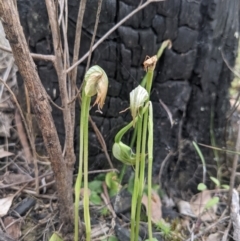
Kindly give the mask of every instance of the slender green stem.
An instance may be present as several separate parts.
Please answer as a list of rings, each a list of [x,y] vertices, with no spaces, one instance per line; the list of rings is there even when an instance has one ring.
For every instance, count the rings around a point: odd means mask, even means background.
[[[152,197],[151,199],[152,193],[152,174],[153,156],[153,111],[152,104],[150,101],[149,110],[148,131],[148,232],[149,240],[152,241],[152,207],[151,202],[152,204]]]
[[[147,126],[148,118],[148,112],[147,110],[144,114],[143,119],[142,133],[141,150],[140,166],[139,183],[137,204],[136,217],[136,229],[135,234],[136,232],[135,240],[138,241],[138,237],[140,221],[141,206],[141,202],[143,193],[144,185],[145,168],[145,164],[146,146]]]
[[[138,131],[137,136],[136,156],[135,172],[134,187],[132,199],[131,214],[131,241],[134,241],[137,234],[137,239],[139,234],[135,233],[136,225],[136,212],[138,196],[139,188],[139,170],[141,155],[141,146],[142,128],[142,118],[140,118],[137,123],[137,127],[136,125]]]
[[[141,143],[142,141],[141,150],[140,166],[139,183],[139,187],[137,204],[136,219],[136,229],[135,234],[136,232],[135,240],[137,241],[138,239],[139,228],[140,222],[141,205],[141,201],[143,193],[144,186],[145,166],[146,146],[147,139],[148,119],[148,110],[143,114],[142,138]],[[146,76],[146,89],[150,97],[150,92],[152,85],[153,74],[153,70],[151,69],[149,69]]]
[[[206,162],[204,157],[200,149],[201,148],[199,148],[197,143],[193,141],[193,143],[192,141],[194,147],[198,154],[202,162],[203,168],[203,183],[205,183],[206,179]]]
[[[79,206],[80,190],[82,181],[83,157],[83,145],[84,127],[84,118],[85,114],[86,98],[84,95],[84,91],[83,93],[82,100],[82,105],[80,121],[80,138],[79,157],[79,162],[78,173],[75,185],[75,220],[75,224],[74,229],[75,227],[74,236],[74,240],[76,241],[80,240],[78,239],[79,233],[78,223],[79,219]]]
[[[84,218],[86,229],[86,241],[90,241],[91,229],[90,216],[89,205],[89,201],[88,182],[88,128],[89,110],[91,98],[90,97],[86,97],[87,101],[86,99],[84,122],[84,138],[83,142],[84,146],[84,198],[83,202],[84,206]]]

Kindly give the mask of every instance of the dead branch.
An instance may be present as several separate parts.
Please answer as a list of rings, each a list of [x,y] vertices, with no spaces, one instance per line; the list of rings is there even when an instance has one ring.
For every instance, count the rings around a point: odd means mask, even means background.
[[[118,28],[125,22],[135,14],[139,11],[146,7],[149,4],[153,2],[163,1],[165,0],[147,0],[146,2],[140,5],[134,10],[131,12],[125,17],[120,21],[112,28],[103,36],[96,42],[92,48],[92,51],[94,51],[104,40]],[[68,73],[72,70],[78,65],[82,63],[88,56],[89,56],[90,52],[89,50],[84,56],[75,63],[69,68],[66,71],[66,73]]]
[[[83,0],[80,2],[76,28],[75,35],[74,49],[73,56],[73,64],[78,60],[80,47],[81,39],[82,28],[83,18],[85,10],[86,4],[86,0]],[[75,89],[76,85],[77,73],[77,67],[74,67],[71,73],[71,84],[72,84],[70,100],[71,99],[75,96],[76,91]],[[70,105],[72,121],[72,125],[75,126],[75,98],[74,100]]]
[[[236,153],[234,156],[233,162],[232,164],[232,168],[230,180],[229,197],[228,196],[229,200],[228,198],[229,207],[231,206],[232,198],[233,191],[235,182],[236,172],[239,158],[239,154]],[[237,140],[236,144],[235,151],[238,152],[240,151],[240,123],[238,123],[238,133]]]
[[[31,53],[32,58],[36,60],[41,60],[54,62],[55,60],[55,56],[51,55],[46,55]],[[2,50],[9,53],[12,53],[12,50],[4,46],[0,45],[0,50]]]
[[[57,16],[57,11],[56,6],[54,0],[45,0],[46,4],[49,18],[49,22],[51,27],[53,43],[55,56],[56,58],[54,64],[58,77],[59,87],[62,104],[63,110],[63,115],[65,131],[65,147],[66,151],[65,154],[65,158],[67,167],[68,183],[69,188],[72,183],[72,176],[73,166],[75,162],[75,156],[73,147],[74,137],[74,126],[72,126],[72,123],[70,109],[68,105],[68,94],[67,90],[66,71],[64,70],[63,57],[61,42],[60,32],[58,27]]]
[[[18,16],[16,9],[12,1],[0,0],[0,15],[6,35],[11,46],[14,57],[20,73],[28,89],[32,106],[37,118],[38,124],[41,130],[45,145],[50,159],[56,182],[56,188],[57,188],[61,222],[65,224],[65,228],[71,227],[72,217],[73,217],[71,208],[72,200],[72,193],[71,188],[69,188],[65,162],[63,160],[61,147],[51,113],[51,108],[49,104],[47,94],[41,83],[40,79],[37,73],[35,65],[29,51],[27,44]]]
[[[233,188],[232,196],[231,209],[231,218],[233,226],[233,239],[237,241],[240,240],[240,217],[239,210],[240,212],[239,203],[239,195],[235,188],[234,190]]]

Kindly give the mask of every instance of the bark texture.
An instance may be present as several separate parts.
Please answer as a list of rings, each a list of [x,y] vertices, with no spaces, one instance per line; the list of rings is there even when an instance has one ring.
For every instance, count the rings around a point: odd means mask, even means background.
[[[92,110],[92,116],[104,137],[110,152],[115,134],[131,117],[129,112],[118,113],[129,106],[129,92],[139,84],[144,74],[142,64],[146,56],[154,55],[163,40],[170,39],[173,43],[172,49],[166,50],[156,69],[151,98],[154,109],[154,176],[157,177],[162,162],[170,150],[175,154],[166,161],[162,178],[167,189],[171,186],[179,190],[193,189],[201,179],[202,171],[201,162],[191,144],[192,140],[210,145],[210,132],[212,128],[218,146],[225,146],[224,130],[226,121],[226,113],[229,108],[228,95],[228,90],[231,80],[231,73],[222,59],[222,53],[230,65],[233,66],[237,52],[239,28],[239,0],[224,1],[220,0],[168,0],[164,2],[152,3],[130,19],[97,48],[93,54],[92,63],[100,65],[106,72],[109,77],[109,89],[102,115]],[[32,51],[43,54],[49,54],[53,52],[44,2],[43,0],[19,0],[18,4],[21,20],[25,33],[29,40],[29,44]],[[139,5],[140,1],[124,0],[104,0],[97,35],[98,39],[120,20]],[[88,0],[83,22],[83,30],[81,40],[80,57],[88,51],[95,21],[95,16],[97,9],[97,0]],[[47,91],[57,104],[60,104],[59,90],[55,71],[52,66],[38,61],[38,70],[41,80]],[[90,165],[92,169],[102,168],[108,163],[92,129],[90,135]],[[68,36],[70,53],[73,53],[76,22],[78,11],[79,1],[69,0],[69,17]],[[61,143],[64,143],[64,129],[61,112],[53,107],[54,120],[61,138]],[[216,166],[213,156],[213,152],[207,149],[202,149],[208,165],[206,169],[212,173],[210,175],[216,176],[216,169],[210,169],[212,165]],[[171,128],[166,112],[159,101],[160,99],[166,104],[172,113],[175,125]],[[78,75],[77,84],[80,85],[84,72],[85,63],[78,67]],[[79,118],[76,123],[76,153],[78,153],[78,128]],[[211,127],[211,113],[213,122]]]
[[[43,87],[37,72],[35,63],[30,55],[29,49],[21,26],[18,18],[18,14],[12,1],[0,1],[0,14],[2,23],[8,40],[9,40],[15,60],[16,64],[21,75],[28,90],[32,107],[34,112],[43,137],[45,146],[50,160],[55,177],[61,218],[61,222],[65,223],[65,228],[71,225],[73,217],[71,208],[72,204],[72,192],[67,181],[66,164],[65,164],[62,156],[62,152],[56,129],[54,123],[51,112],[51,108],[49,104],[45,89]]]

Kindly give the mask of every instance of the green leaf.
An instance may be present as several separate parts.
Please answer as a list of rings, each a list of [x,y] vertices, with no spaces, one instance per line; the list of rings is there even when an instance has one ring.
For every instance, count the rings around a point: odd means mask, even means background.
[[[221,185],[224,189],[229,190],[230,186],[225,184]]]
[[[118,240],[115,236],[110,236],[110,237],[100,240],[102,241],[118,241]]]
[[[199,191],[203,191],[207,189],[207,186],[203,183],[199,183],[197,188]]]
[[[49,241],[63,241],[63,240],[59,234],[55,233],[53,233]]]
[[[221,187],[219,186],[221,185],[219,180],[216,178],[211,176],[210,179],[214,182],[217,187]]]
[[[98,193],[102,193],[102,181],[96,180],[94,180],[88,183],[88,188],[92,191],[94,191]]]
[[[129,193],[133,194],[134,186],[134,176],[133,173],[130,177],[130,180],[129,178],[127,189]]]
[[[214,197],[208,201],[205,206],[205,209],[209,209],[216,205],[216,203],[217,205],[219,201],[219,197]]]
[[[148,239],[144,241],[159,241],[155,238],[153,238],[150,240]]]
[[[110,211],[109,210],[106,206],[104,207],[100,210],[100,214],[103,216],[108,216],[106,215],[110,214]]]
[[[89,199],[90,201],[91,202],[96,205],[98,205],[102,204],[102,200],[101,197],[96,193],[98,192],[92,191],[91,190],[91,194]]]

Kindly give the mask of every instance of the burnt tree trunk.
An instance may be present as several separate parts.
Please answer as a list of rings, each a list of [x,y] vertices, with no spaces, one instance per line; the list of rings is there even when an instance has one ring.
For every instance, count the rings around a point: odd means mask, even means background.
[[[172,49],[166,50],[157,67],[155,75],[151,97],[154,108],[154,175],[157,179],[161,164],[170,151],[175,154],[168,158],[164,166],[164,174],[161,178],[165,184],[166,188],[172,187],[180,190],[195,189],[202,176],[202,169],[200,160],[191,144],[193,140],[210,146],[211,140],[210,130],[214,133],[217,145],[221,147],[226,146],[224,131],[226,123],[226,114],[229,109],[228,92],[232,76],[223,59],[222,54],[231,67],[233,66],[237,55],[239,24],[239,0],[233,0],[168,0],[164,2],[152,3],[127,21],[93,52],[92,64],[98,64],[104,69],[109,77],[109,89],[102,115],[92,110],[92,116],[104,137],[109,151],[111,152],[114,137],[116,133],[130,117],[130,112],[118,113],[129,106],[129,92],[139,84],[144,74],[142,64],[146,56],[154,55],[164,40],[169,39],[173,42]],[[44,54],[52,54],[51,34],[49,30],[46,10],[44,0],[18,0],[21,21],[29,41],[29,46],[33,52]],[[97,40],[102,36],[121,19],[138,6],[140,1],[126,0],[104,0],[97,35]],[[88,0],[84,19],[81,43],[80,57],[87,52],[91,41],[97,8],[97,0]],[[60,104],[58,85],[56,74],[52,65],[38,60],[38,72],[48,93],[56,103]],[[90,132],[90,165],[92,169],[103,168],[108,163],[93,130]],[[74,37],[79,2],[74,0],[69,1],[69,25],[68,38],[71,55],[73,52]],[[216,176],[216,163],[212,150],[202,148],[207,164],[207,169],[210,175]],[[53,113],[56,125],[63,142],[64,138],[64,128],[61,112],[53,106]],[[175,126],[171,127],[167,114],[160,103],[160,99],[166,104],[172,113]],[[86,62],[78,67],[78,87],[81,83]],[[76,153],[78,153],[78,135],[79,117],[76,122]],[[220,162],[224,160],[220,154]]]

